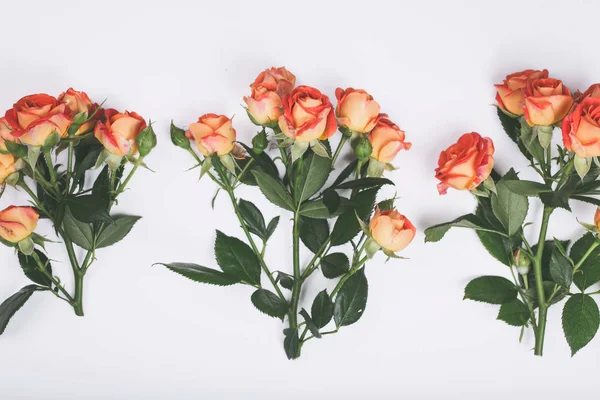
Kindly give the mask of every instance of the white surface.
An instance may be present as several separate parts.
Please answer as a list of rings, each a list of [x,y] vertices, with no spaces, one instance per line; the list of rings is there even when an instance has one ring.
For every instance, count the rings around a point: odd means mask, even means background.
[[[465,283],[482,274],[505,274],[509,271],[489,257],[472,232],[455,230],[438,244],[423,244],[423,228],[470,211],[474,205],[468,194],[451,191],[445,198],[437,195],[433,173],[439,152],[464,132],[476,131],[494,138],[499,169],[526,165],[515,147],[503,133],[495,115],[493,85],[508,73],[526,68],[545,68],[575,90],[600,80],[600,54],[596,50],[598,3],[578,1],[405,1],[210,1],[102,1],[90,2],[11,1],[3,6],[0,28],[0,107],[5,109],[23,95],[38,92],[57,94],[71,85],[114,107],[132,109],[156,122],[160,145],[147,161],[158,173],[139,172],[117,210],[145,216],[124,243],[102,251],[86,280],[85,318],[77,318],[65,304],[47,294],[36,294],[15,317],[0,340],[0,399],[284,399],[445,398],[480,399],[561,398],[599,392],[597,373],[600,338],[572,358],[562,335],[559,306],[551,309],[544,359],[533,357],[531,333],[519,345],[518,330],[495,320],[498,307],[461,301]],[[197,183],[196,172],[183,173],[193,162],[168,141],[169,119],[185,126],[207,111],[233,115],[240,140],[249,140],[254,132],[240,105],[250,83],[263,68],[284,65],[298,76],[298,83],[315,86],[332,97],[336,86],[366,88],[405,131],[414,148],[396,158],[400,169],[391,175],[402,198],[399,207],[418,226],[419,234],[404,254],[412,260],[384,263],[381,255],[367,268],[370,288],[367,310],[360,322],[329,338],[308,342],[299,361],[287,362],[282,349],[282,324],[255,311],[249,300],[251,289],[241,287],[219,288],[197,284],[150,264],[159,261],[193,261],[215,267],[212,252],[215,228],[241,236],[226,197],[220,197],[214,213],[209,206],[215,187],[209,180]],[[4,299],[27,283],[11,251],[0,247],[0,298]],[[284,215],[276,240],[268,249],[268,261],[289,270],[290,244]],[[581,234],[573,218],[559,210],[550,231],[562,239]],[[269,218],[280,212],[259,198],[252,188],[241,193],[259,204]],[[580,220],[592,220],[594,207],[577,204],[574,209]],[[69,266],[55,262],[56,272],[71,286]],[[309,282],[309,302],[324,282]],[[20,196],[11,193],[0,200],[2,209]],[[64,261],[66,256],[53,246],[51,256]]]

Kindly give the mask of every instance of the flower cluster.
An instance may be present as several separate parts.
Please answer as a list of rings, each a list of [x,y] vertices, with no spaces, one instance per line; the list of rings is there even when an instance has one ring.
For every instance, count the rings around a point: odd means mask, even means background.
[[[426,229],[426,241],[439,241],[452,226],[475,229],[483,245],[495,259],[511,268],[513,282],[501,276],[482,276],[471,281],[465,289],[465,298],[501,305],[498,317],[510,325],[534,329],[535,354],[542,356],[548,308],[568,297],[563,309],[562,322],[564,333],[573,355],[595,336],[600,324],[600,311],[588,288],[600,281],[600,276],[595,272],[600,250],[600,208],[596,213],[593,224],[582,224],[587,232],[570,247],[568,240],[547,240],[547,230],[553,210],[560,208],[571,211],[570,201],[582,201],[600,206],[600,200],[596,199],[600,180],[600,84],[593,85],[583,93],[573,92],[558,79],[550,78],[546,69],[522,71],[508,75],[503,83],[495,85],[498,115],[507,134],[539,175],[541,182],[521,180],[513,169],[502,175],[494,167],[494,146],[491,139],[474,132],[465,134],[454,144],[440,154],[435,176],[439,181],[438,188],[439,194],[446,194],[448,188],[470,191],[478,201],[476,213],[464,215],[452,221]],[[530,238],[531,222],[527,222],[530,201],[541,201],[543,211],[540,232]],[[554,153],[551,145],[554,128],[562,129],[562,143]],[[586,324],[577,322],[586,314]]]
[[[143,159],[156,146],[156,137],[151,127],[137,113],[103,108],[85,93],[70,88],[56,97],[46,94],[32,94],[19,99],[0,119],[0,197],[8,185],[27,193],[33,206],[11,206],[0,212],[0,242],[16,249],[21,267],[34,284],[27,286],[6,301],[10,303],[26,301],[34,291],[48,291],[71,305],[77,315],[83,315],[82,290],[85,273],[95,259],[96,251],[119,241],[127,235],[139,217],[110,214],[111,209],[139,166],[144,166]],[[74,295],[70,293],[53,273],[51,263],[45,253],[44,244],[47,239],[35,232],[39,217],[50,220],[59,238],[64,244],[74,271],[75,285]],[[90,176],[94,168],[102,168],[92,186],[86,187],[86,176]],[[87,253],[82,260],[77,257],[76,246]],[[4,330],[11,314],[0,323],[0,335]],[[131,171],[122,179],[127,163],[133,164]],[[19,309],[11,306],[14,313]]]
[[[391,163],[400,150],[409,150],[411,145],[405,139],[405,133],[384,114],[380,113],[380,106],[370,94],[363,89],[339,88],[334,92],[338,103],[333,105],[329,97],[314,87],[296,84],[296,76],[283,67],[262,71],[250,86],[251,94],[243,98],[249,119],[260,128],[250,146],[238,141],[231,117],[218,114],[205,114],[185,130],[172,125],[171,136],[173,143],[187,151],[196,159],[201,176],[209,176],[223,192],[227,193],[246,237],[247,243],[218,231],[216,236],[215,255],[221,270],[210,269],[196,264],[184,263],[163,264],[168,268],[195,281],[220,285],[245,284],[256,288],[250,299],[257,309],[271,316],[289,320],[285,331],[284,347],[288,358],[298,358],[303,343],[313,337],[322,338],[322,329],[334,319],[336,326],[335,331],[358,320],[366,306],[367,286],[364,266],[379,250],[392,259],[413,240],[416,230],[409,220],[394,208],[395,197],[376,203],[377,193],[382,186],[393,183],[382,176],[384,171],[393,169]],[[268,200],[282,209],[292,213],[293,258],[291,272],[272,271],[263,258],[267,242],[277,228],[280,216],[274,216],[267,225],[262,212],[250,201],[238,198],[235,189],[241,184],[257,186]],[[311,312],[299,308],[301,288],[311,274],[319,268],[326,278],[339,280],[332,292],[322,291],[314,300]],[[300,260],[301,244],[313,254],[312,261],[302,267]],[[340,156],[347,142],[352,146],[352,159],[349,163]],[[350,256],[331,249],[352,242],[353,250]],[[272,291],[262,286],[261,273],[269,280]],[[331,185],[325,186],[335,169],[340,172]],[[268,154],[271,148],[279,149],[279,156],[274,159]],[[336,149],[332,152],[331,140],[338,141]],[[280,173],[276,160],[283,164],[284,172]],[[285,296],[283,290],[291,291],[291,297]],[[302,324],[298,322],[299,315],[305,320]],[[197,153],[189,142],[195,143]]]

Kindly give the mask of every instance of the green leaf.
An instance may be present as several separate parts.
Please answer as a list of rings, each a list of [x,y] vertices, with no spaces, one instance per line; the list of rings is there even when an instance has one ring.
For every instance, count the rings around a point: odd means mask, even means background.
[[[253,169],[252,172],[261,191],[269,201],[278,206],[289,211],[293,211],[295,207],[292,197],[283,184],[281,180],[272,176],[260,169]]]
[[[251,295],[251,300],[255,307],[260,311],[272,317],[283,319],[288,311],[288,304],[280,298],[275,294],[265,289],[258,289]]]
[[[340,173],[331,186],[332,188],[337,186],[342,183],[352,175],[355,171],[358,165],[358,159],[355,159],[349,163]]]
[[[576,188],[580,180],[579,176],[574,179],[568,179],[565,185],[560,188],[559,191],[547,193],[540,193],[539,196],[545,206],[553,208],[562,208],[571,211],[569,200]]]
[[[532,197],[536,197],[541,193],[548,192],[552,192],[552,188],[551,188],[544,184],[533,181],[521,180],[509,180],[505,182],[507,188],[514,193],[526,196]]]
[[[569,259],[564,256],[561,252],[559,248],[555,245],[551,255],[549,266],[549,270],[553,281],[564,288],[569,289],[573,280],[573,267]]]
[[[350,325],[356,322],[361,318],[366,306],[368,294],[368,283],[365,274],[364,267],[349,278],[343,285],[335,298],[334,311],[334,319],[337,327]]]
[[[279,282],[282,287],[288,290],[292,290],[293,288],[294,283],[294,279],[291,275],[278,271],[277,279],[276,282]]]
[[[288,359],[295,359],[298,357],[299,347],[299,337],[297,329],[289,328],[283,329],[284,337],[284,348],[286,355]]]
[[[310,331],[316,338],[321,338],[322,336],[320,333],[318,328],[315,323],[310,316],[307,311],[303,308],[300,312],[299,314],[303,317],[306,324],[306,326]]]
[[[321,259],[321,268],[323,275],[327,278],[331,279],[336,278],[348,272],[349,270],[349,259],[345,254],[341,253],[333,253],[326,256]]]
[[[40,271],[37,263],[34,257],[25,255],[21,252],[18,252],[18,256],[19,262],[25,275],[32,281],[42,286],[51,287],[52,281],[45,275]],[[35,252],[38,256],[42,264],[49,273],[52,274],[52,267],[46,255],[41,251],[36,249]]]
[[[329,237],[329,226],[327,220],[302,217],[300,220],[300,225],[299,229],[300,237],[305,246],[314,253],[316,254],[325,243]]]
[[[227,286],[235,284],[240,281],[220,271],[190,263],[180,263],[176,262],[174,263],[158,263],[158,265],[162,265],[166,267],[170,270],[189,279],[197,282],[221,286]]]
[[[497,112],[499,118],[502,126],[507,134],[513,142],[517,144],[519,149],[526,158],[532,161],[532,157],[520,139],[521,135],[521,124],[518,118],[515,118],[508,115],[498,107]]]
[[[595,248],[592,252],[581,265],[579,269],[573,278],[574,283],[582,292],[591,286],[600,281],[600,246]],[[570,251],[570,257],[576,265],[581,260],[584,255],[589,249],[592,244],[597,240],[592,233],[587,233],[574,243]]]
[[[86,250],[93,250],[94,242],[94,236],[92,226],[91,224],[82,222],[73,217],[69,207],[67,206],[62,224],[66,234],[75,244]]]
[[[311,315],[314,322],[316,326],[320,329],[326,326],[330,322],[333,317],[334,311],[334,305],[329,295],[325,289],[316,296],[312,304],[311,309]]]
[[[351,201],[354,203],[354,209],[347,211],[338,218],[331,233],[331,245],[336,246],[344,244],[353,239],[361,230],[361,226],[357,220],[356,215],[364,221],[366,221],[370,216],[373,210],[377,193],[379,189],[377,187],[356,193]]]
[[[436,242],[442,239],[451,227],[457,227],[473,229],[503,235],[503,233],[495,230],[492,228],[480,218],[473,214],[467,214],[449,222],[440,224],[430,227],[425,230],[425,242]]]
[[[600,206],[600,199],[597,199],[592,197],[576,195],[574,195],[570,197],[572,199],[584,202],[598,206]]]
[[[530,317],[529,309],[524,303],[519,300],[515,298],[515,299],[506,302],[501,305],[497,319],[505,322],[509,325],[514,326],[523,326],[529,321]]]
[[[272,235],[276,229],[278,225],[280,218],[279,216],[275,217],[269,222],[269,223],[266,229],[266,239],[268,240]]]
[[[215,253],[217,262],[225,274],[253,285],[260,285],[260,271],[261,273],[260,261],[257,256],[248,245],[236,238],[228,236],[218,230],[215,245]]]
[[[302,169],[296,186],[295,193],[299,203],[308,199],[321,189],[329,177],[331,160],[327,158],[321,157],[312,152],[303,158]]]
[[[327,190],[323,193],[323,197],[322,199],[330,214],[332,214],[336,212],[339,208],[341,204],[341,198],[338,193],[334,190]]]
[[[491,203],[494,214],[506,229],[509,236],[515,235],[521,228],[524,221],[527,215],[529,204],[526,196],[517,194],[508,188],[508,179],[504,178],[496,184],[497,194],[491,194]]]
[[[522,240],[516,236],[508,238],[499,234],[478,230],[476,232],[481,242],[486,249],[492,256],[505,265],[510,266],[512,263],[512,255],[517,248],[520,247]],[[489,199],[485,198],[479,198],[479,204],[476,213],[477,216],[488,223],[495,229],[502,229],[501,224],[493,214]]]
[[[497,276],[484,276],[473,279],[466,285],[464,299],[466,299],[493,304],[501,304],[509,302],[517,297],[517,292],[516,288],[512,282],[505,278]]]
[[[585,294],[573,294],[565,304],[563,309],[562,320],[563,330],[567,341],[571,349],[572,356],[589,343],[594,337],[600,324],[600,315],[598,307],[593,298]]]
[[[18,292],[13,295],[4,301],[0,306],[0,335],[3,334],[10,320],[13,316],[27,301],[35,291],[42,290],[46,290],[36,285],[29,285],[24,287]]]
[[[99,222],[112,222],[108,211],[109,203],[108,199],[103,196],[89,195],[84,195],[68,199],[67,203],[72,214],[76,219],[84,223]]]
[[[119,216],[114,218],[114,222],[105,226],[101,233],[99,235],[96,241],[96,249],[98,249],[110,246],[118,242],[127,236],[135,224],[141,217],[137,216]]]
[[[340,204],[335,212],[331,212],[325,203],[323,199],[319,199],[308,201],[302,204],[300,208],[300,213],[304,216],[312,218],[325,219],[336,217],[349,210],[352,209],[350,202],[347,198],[340,197]]]
[[[265,221],[263,216],[261,212],[252,202],[241,199],[239,201],[239,209],[243,219],[250,232],[256,235],[264,241],[267,236],[267,229],[265,225]]]
[[[8,140],[4,141],[6,149],[17,159],[22,158],[26,158],[28,154],[28,150],[26,146],[22,144],[10,141],[11,140]]]
[[[386,178],[371,177],[363,178],[339,184],[334,188],[339,189],[364,189],[379,188],[384,185],[390,184],[391,185],[395,185],[392,181]]]

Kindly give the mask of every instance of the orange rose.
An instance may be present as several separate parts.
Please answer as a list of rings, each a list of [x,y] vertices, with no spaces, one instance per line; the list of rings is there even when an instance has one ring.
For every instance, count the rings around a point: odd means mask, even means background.
[[[0,212],[0,237],[6,241],[13,243],[17,243],[25,239],[30,236],[37,226],[39,215],[32,207],[19,207],[11,206]]]
[[[545,69],[541,71],[537,70],[526,70],[507,75],[503,83],[494,85],[497,90],[496,100],[500,108],[520,117],[524,113],[523,109],[524,97],[523,90],[527,85],[528,80],[533,79],[543,79],[548,78],[548,71]]]
[[[58,97],[58,101],[65,103],[72,113],[73,116],[81,113],[85,113],[89,116],[98,108],[98,104],[93,103],[85,92],[76,91],[72,87]],[[94,121],[89,121],[80,126],[75,135],[80,135],[92,131],[94,127]],[[64,136],[67,136],[66,131]]]
[[[277,68],[273,67],[260,73],[251,86],[252,92],[250,97],[243,98],[248,108],[248,112],[257,123],[261,125],[266,125],[277,121],[282,114],[282,105],[281,98],[291,92],[295,84],[296,77],[283,67]]]
[[[594,98],[600,98],[600,83],[599,83],[591,85],[585,92],[584,92],[582,97],[585,98],[591,97]]]
[[[8,124],[7,119],[3,117],[1,118],[0,119],[0,150],[3,151],[8,151],[4,142],[7,140],[13,142],[18,142],[18,139],[13,136],[12,134],[12,130]]]
[[[565,146],[569,151],[573,151],[580,157],[591,157],[600,156],[600,98],[588,97],[583,99],[571,113],[564,118],[562,125],[563,141]]]
[[[310,142],[318,139],[324,140],[332,136],[335,132],[337,128],[333,107],[328,97],[315,88],[304,86],[299,86],[291,92],[291,94],[283,97],[282,101],[283,107],[283,114],[279,119],[279,126],[282,132],[288,137],[299,142]]]
[[[134,155],[138,152],[136,143],[136,139],[139,133],[147,126],[146,122],[141,116],[134,112],[125,111],[125,113],[120,113],[114,109],[107,109],[105,112],[105,120],[97,122],[94,129],[94,135],[104,146],[107,151],[115,155],[120,156]]]
[[[347,128],[354,132],[361,133],[368,133],[375,127],[380,117],[380,105],[374,100],[372,96],[362,89],[357,89],[349,88],[345,90],[337,87],[335,94],[338,101],[336,109],[336,113],[338,120],[338,124],[342,127]]]
[[[409,150],[413,144],[405,141],[405,132],[401,130],[398,126],[386,118],[381,118],[375,127],[368,136],[369,141],[371,142],[372,148],[371,158],[383,163],[390,163],[401,149]]]
[[[544,126],[550,126],[562,120],[567,114],[573,104],[573,99],[569,90],[560,80],[550,78],[542,79],[529,80],[526,87],[523,91],[525,98],[525,103],[524,114],[528,124],[531,126],[537,125]]]
[[[385,250],[392,252],[397,252],[403,250],[413,239],[416,233],[416,229],[407,218],[395,210],[388,210],[381,212],[377,206],[375,213],[370,222],[369,227],[371,236],[375,242]]]
[[[199,118],[197,123],[191,124],[186,132],[186,136],[196,142],[198,149],[203,156],[208,157],[215,153],[221,156],[228,154],[235,148],[236,132],[232,125],[232,120],[224,115],[206,114]]]
[[[56,98],[45,94],[35,94],[24,97],[14,104],[13,108],[5,112],[5,117],[14,137],[18,138],[22,143],[33,146],[42,146],[48,137],[55,132],[62,136],[66,133],[71,123],[71,110],[67,107],[65,103],[59,103]]]
[[[600,230],[600,206],[599,209],[598,207],[594,216],[594,224],[596,227],[596,228]]]
[[[3,184],[8,176],[9,176],[18,170],[15,164],[17,161],[12,154],[4,154],[0,153],[0,184]]]
[[[448,188],[451,187],[460,190],[473,190],[490,175],[494,165],[494,146],[491,138],[482,138],[478,133],[474,132],[462,135],[456,144],[451,145],[447,150],[441,152],[439,157],[438,166],[435,171],[437,179],[441,181],[438,185],[438,190],[441,195],[446,194]]]

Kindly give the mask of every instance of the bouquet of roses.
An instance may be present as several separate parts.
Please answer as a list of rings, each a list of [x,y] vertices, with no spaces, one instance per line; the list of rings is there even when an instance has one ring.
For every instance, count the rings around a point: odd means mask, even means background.
[[[452,226],[475,229],[481,242],[494,258],[507,266],[510,279],[499,276],[482,276],[471,281],[465,288],[465,298],[500,305],[499,319],[511,325],[521,327],[521,338],[525,328],[532,328],[535,338],[535,354],[542,356],[548,308],[565,300],[562,313],[562,328],[573,355],[590,342],[597,332],[600,322],[600,313],[593,295],[600,293],[589,289],[600,281],[600,250],[599,246],[600,210],[594,217],[595,225],[582,223],[584,234],[573,242],[567,238],[548,238],[547,232],[551,217],[556,209],[571,211],[571,201],[580,201],[599,205],[600,169],[600,85],[596,84],[583,93],[572,93],[560,80],[548,78],[548,71],[527,70],[506,76],[504,83],[496,85],[498,114],[503,127],[539,177],[538,181],[521,180],[513,168],[502,175],[494,170],[494,147],[491,139],[472,133],[463,135],[458,142],[441,153],[436,174],[440,194],[445,194],[448,188],[471,191],[477,203],[477,211],[425,230],[427,242],[439,241]],[[539,232],[532,232],[532,221],[526,222],[531,202],[540,202],[542,212]],[[562,129],[562,142],[553,150],[552,141],[554,128]]]
[[[8,185],[29,195],[31,206],[12,206],[0,212],[0,242],[15,249],[22,271],[33,282],[0,304],[0,335],[4,331],[10,319],[36,291],[46,291],[69,304],[78,316],[83,316],[83,299],[84,277],[96,258],[96,252],[123,239],[140,217],[111,214],[113,208],[138,168],[145,165],[143,160],[156,145],[156,137],[151,127],[135,112],[119,112],[114,109],[103,109],[99,104],[92,102],[86,93],[69,89],[57,98],[46,94],[36,94],[23,97],[0,120],[0,174],[1,194]],[[51,240],[35,232],[40,218],[50,221],[59,240],[64,244],[73,272],[74,285],[70,292],[62,279],[53,273],[52,262],[45,250],[45,243]],[[101,171],[92,177],[94,168]],[[84,257],[77,256],[82,249]],[[129,164],[134,166],[126,171]]]
[[[336,89],[337,107],[333,107],[328,97],[315,88],[295,85],[296,77],[284,68],[272,68],[261,73],[251,86],[252,94],[244,99],[250,120],[261,128],[250,145],[238,141],[230,117],[206,113],[184,130],[172,125],[171,134],[173,143],[188,152],[195,160],[201,176],[208,176],[230,200],[245,237],[244,241],[220,231],[216,233],[215,253],[218,270],[191,263],[161,264],[194,281],[223,286],[240,284],[254,288],[250,300],[259,311],[282,320],[287,317],[288,325],[284,332],[284,349],[289,359],[299,358],[303,344],[313,338],[321,338],[359,320],[365,309],[368,291],[365,264],[380,250],[388,257],[393,257],[410,243],[416,231],[408,219],[394,209],[394,198],[376,202],[379,188],[393,183],[382,176],[385,170],[393,169],[391,162],[401,149],[410,149],[404,133],[380,111],[380,105],[364,90]],[[282,211],[291,218],[292,260],[290,270],[272,270],[264,259],[267,243],[279,225]],[[314,272],[320,269],[325,278],[338,280],[332,292],[323,289],[313,300],[308,311],[300,305],[302,288]],[[279,208],[267,224],[264,214],[250,200],[237,198],[236,189],[242,184],[256,186],[269,201]],[[353,158],[349,161],[339,156],[347,143],[353,148]],[[301,254],[309,250],[313,256],[307,264],[301,265]],[[277,158],[270,155],[270,148],[277,148]],[[200,155],[189,144],[194,142]],[[331,146],[332,141],[337,142],[334,152]],[[326,329],[332,320],[334,328]],[[265,279],[271,287],[264,287]],[[334,136],[338,128],[341,134]]]

